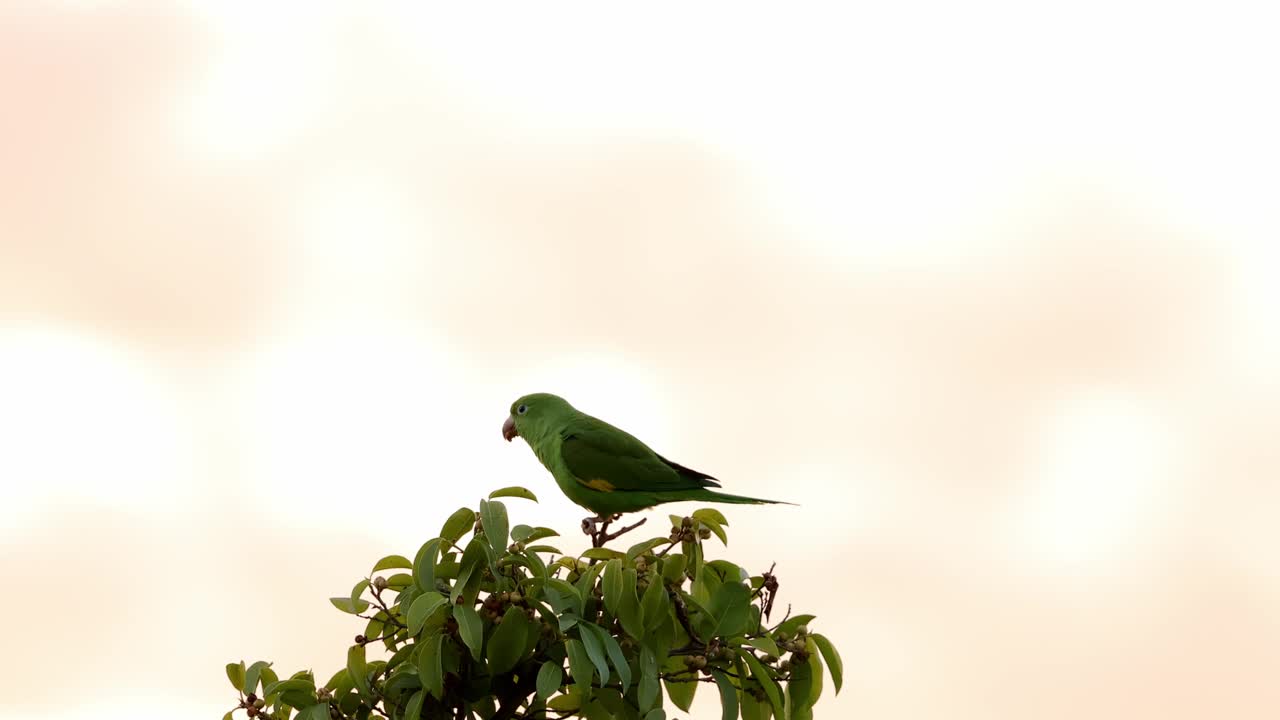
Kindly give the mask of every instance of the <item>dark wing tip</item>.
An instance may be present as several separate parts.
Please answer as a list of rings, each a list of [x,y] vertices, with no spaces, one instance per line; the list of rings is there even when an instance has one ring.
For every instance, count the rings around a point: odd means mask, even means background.
[[[682,476],[695,481],[702,487],[721,487],[720,482],[714,477],[696,470],[683,466],[655,453],[661,461],[673,469]]]

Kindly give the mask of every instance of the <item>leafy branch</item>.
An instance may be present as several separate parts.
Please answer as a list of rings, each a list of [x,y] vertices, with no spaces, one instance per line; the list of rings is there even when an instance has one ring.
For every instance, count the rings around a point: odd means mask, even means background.
[[[510,524],[502,497],[537,498],[524,488],[502,488],[472,508],[458,508],[413,557],[386,556],[344,596],[329,599],[336,608],[367,622],[348,650],[346,665],[321,686],[309,670],[281,679],[267,662],[228,664],[226,673],[237,691],[237,704],[223,719],[280,720],[418,720],[543,720],[573,717],[665,720],[665,702],[687,711],[699,685],[715,684],[725,718],[807,720],[822,692],[824,667],[838,693],[844,673],[839,655],[826,637],[808,631],[813,615],[787,615],[771,628],[765,626],[780,588],[774,566],[754,577],[731,561],[704,559],[704,543],[714,536],[726,544],[728,522],[718,510],[704,507],[685,517],[672,515],[670,535],[651,538],[621,550],[606,545],[643,525],[644,519],[609,532],[618,515],[582,523],[592,547],[572,556],[544,542],[559,535],[550,528]]]

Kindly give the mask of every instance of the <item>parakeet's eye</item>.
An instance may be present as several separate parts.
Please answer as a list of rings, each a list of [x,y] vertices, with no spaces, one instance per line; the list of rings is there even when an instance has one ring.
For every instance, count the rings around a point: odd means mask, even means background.
[[[520,404],[516,409],[516,413],[520,415],[525,415],[528,409],[528,406],[524,404]]]

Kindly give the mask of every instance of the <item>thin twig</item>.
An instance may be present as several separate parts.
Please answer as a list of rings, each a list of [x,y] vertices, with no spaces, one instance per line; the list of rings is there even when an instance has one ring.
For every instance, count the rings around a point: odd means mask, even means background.
[[[598,547],[604,546],[604,544],[617,538],[624,534],[633,530],[644,524],[648,518],[642,518],[637,522],[623,528],[613,533],[605,533],[603,526],[601,530],[601,538]]]
[[[669,545],[660,552],[656,554],[659,557],[665,557],[672,548],[681,542],[681,538],[677,536],[677,538],[671,541]]]
[[[770,628],[770,632],[774,632],[788,619],[791,613],[791,606],[792,605],[788,604],[786,613],[781,621],[776,625]]]

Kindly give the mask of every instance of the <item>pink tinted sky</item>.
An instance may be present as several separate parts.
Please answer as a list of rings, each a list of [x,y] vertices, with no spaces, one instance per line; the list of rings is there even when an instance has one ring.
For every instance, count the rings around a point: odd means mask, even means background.
[[[331,674],[355,629],[326,603],[387,552],[411,553],[451,510],[503,484],[527,484],[544,499],[520,517],[572,529],[582,513],[561,498],[525,448],[500,442],[498,430],[511,398],[534,389],[556,391],[743,493],[795,499],[801,508],[733,508],[729,557],[779,565],[785,600],[811,611],[845,653],[846,690],[819,703],[820,718],[1273,718],[1280,703],[1280,481],[1280,284],[1277,206],[1280,110],[1268,88],[1278,53],[1261,19],[1132,3],[1070,6],[904,4],[855,10],[816,6],[763,15],[737,5],[446,13],[399,5],[103,2],[9,3],[0,13],[0,574],[6,582],[0,718],[218,717],[232,702],[220,667],[243,657]],[[396,501],[352,510],[352,499],[372,490]],[[694,717],[719,717],[702,701]]]

